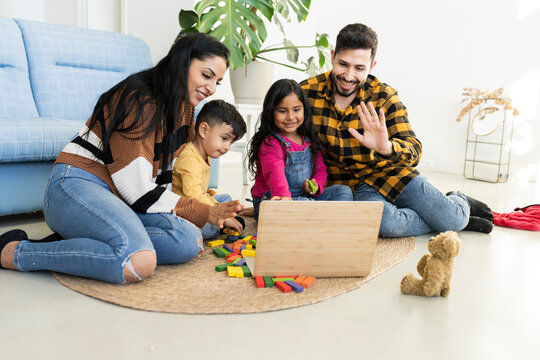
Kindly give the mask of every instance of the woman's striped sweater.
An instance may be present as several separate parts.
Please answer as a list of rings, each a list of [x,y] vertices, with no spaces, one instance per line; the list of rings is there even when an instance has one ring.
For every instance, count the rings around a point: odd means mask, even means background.
[[[155,112],[155,107],[151,105],[146,105],[138,125],[134,126],[128,133],[114,132],[110,138],[108,151],[104,153],[101,141],[101,127],[99,123],[85,137],[91,117],[86,123],[75,139],[68,143],[58,157],[56,163],[70,164],[94,174],[108,184],[113,193],[123,200],[135,211],[141,213],[173,213],[192,222],[201,228],[207,222],[210,210],[210,206],[193,199],[187,199],[172,192],[172,165],[186,144],[194,138],[194,108],[190,105],[181,108],[178,127],[174,137],[174,149],[173,160],[166,170],[161,169],[162,161],[161,149],[165,130],[160,126],[153,132],[141,139],[137,139],[147,123]],[[135,114],[131,114],[124,122],[126,127],[132,123]]]

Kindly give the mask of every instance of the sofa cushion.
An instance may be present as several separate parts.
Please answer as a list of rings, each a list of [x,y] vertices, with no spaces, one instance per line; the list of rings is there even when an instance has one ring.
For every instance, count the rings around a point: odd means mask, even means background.
[[[42,118],[34,118],[0,118],[0,163],[38,161],[46,161],[55,160],[58,155],[67,143],[73,139],[85,122],[72,121],[62,119]]]
[[[150,51],[145,42],[132,36],[115,33],[15,19],[21,30],[27,54],[31,85],[39,116],[78,121],[87,120],[91,114],[99,96],[129,75],[133,73],[152,66]]]
[[[31,90],[28,72],[28,65],[22,37],[18,26],[14,21],[6,17],[0,15],[0,116],[11,116],[34,117],[38,115]]]

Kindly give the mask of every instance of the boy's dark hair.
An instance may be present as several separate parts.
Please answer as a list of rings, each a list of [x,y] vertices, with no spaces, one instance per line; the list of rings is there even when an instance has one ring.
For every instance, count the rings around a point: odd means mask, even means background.
[[[336,40],[335,53],[336,54],[343,50],[352,49],[371,49],[371,59],[373,62],[377,50],[378,40],[377,35],[374,30],[367,26],[359,23],[351,24],[344,27],[339,33]]]
[[[299,134],[308,138],[311,142],[311,150],[314,163],[318,153],[322,150],[322,145],[316,132],[313,126],[311,112],[308,100],[304,92],[300,86],[295,80],[289,79],[280,79],[273,83],[266,95],[263,102],[263,109],[259,117],[258,128],[249,142],[248,151],[248,169],[254,178],[257,175],[258,167],[257,168],[259,150],[263,142],[269,143],[269,137],[273,137],[278,140],[284,152],[286,152],[285,144],[277,137],[279,130],[276,125],[274,119],[274,111],[283,98],[293,93],[296,95],[303,106],[304,114],[304,120],[301,126],[296,130]],[[313,172],[317,169],[314,167]]]
[[[198,133],[199,127],[202,122],[205,122],[211,126],[217,125],[225,123],[229,125],[233,128],[233,133],[235,137],[235,141],[240,139],[246,132],[246,124],[241,115],[233,105],[221,100],[213,100],[204,104],[197,117],[196,133]]]

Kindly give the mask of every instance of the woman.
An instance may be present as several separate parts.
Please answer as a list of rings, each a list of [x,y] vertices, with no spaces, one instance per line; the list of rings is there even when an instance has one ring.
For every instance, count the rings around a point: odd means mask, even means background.
[[[157,264],[185,263],[202,250],[202,239],[199,227],[209,222],[222,227],[225,219],[235,216],[243,207],[238,200],[213,206],[180,197],[171,191],[171,166],[185,144],[194,137],[194,108],[200,101],[213,94],[223,77],[228,66],[229,50],[214,38],[205,34],[191,34],[180,37],[167,54],[155,67],[129,76],[100,97],[92,115],[77,137],[65,147],[56,160],[45,195],[44,214],[48,226],[67,240],[38,243],[24,240],[25,232],[12,231],[0,236],[1,267],[22,271],[51,270],[122,284],[139,281],[151,275]]]

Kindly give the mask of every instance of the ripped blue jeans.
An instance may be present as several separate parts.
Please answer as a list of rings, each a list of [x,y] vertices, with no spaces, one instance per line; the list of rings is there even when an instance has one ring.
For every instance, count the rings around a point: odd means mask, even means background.
[[[57,232],[66,240],[44,243],[20,242],[15,250],[14,259],[16,268],[21,271],[51,270],[120,284],[125,283],[124,274],[124,267],[129,265],[131,255],[138,251],[145,250],[155,251],[158,264],[184,263],[197,255],[202,248],[202,238],[200,229],[189,221],[167,213],[144,214],[135,212],[123,201],[112,193],[108,185],[91,173],[71,165],[57,164],[53,169],[45,195],[44,212],[47,224],[53,231]]]

